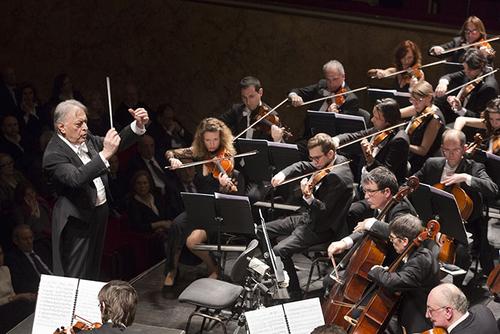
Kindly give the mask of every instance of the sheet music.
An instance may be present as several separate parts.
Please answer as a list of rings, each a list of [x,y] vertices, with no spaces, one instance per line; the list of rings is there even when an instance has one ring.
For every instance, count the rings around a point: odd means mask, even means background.
[[[102,322],[101,318],[101,314],[100,310],[98,306],[98,294],[101,289],[106,283],[104,282],[93,281],[81,279],[78,288],[78,293],[77,297],[75,310],[75,314],[93,323],[96,322]]]
[[[297,334],[308,334],[312,332],[314,328],[325,324],[322,311],[319,300],[319,298],[312,298],[296,302],[288,303],[283,305],[288,322],[290,333]]]
[[[301,207],[300,206],[290,205],[278,203],[274,203],[274,208],[279,209],[291,211],[297,211],[301,209]],[[258,201],[253,204],[253,205],[259,207],[271,208],[271,203],[269,202]]]
[[[61,277],[48,275],[42,275],[40,282],[34,320],[32,333],[37,334],[50,334],[54,333],[55,329],[62,326],[66,327],[71,324],[72,317],[78,283],[78,279],[74,278]]]
[[[286,143],[276,142],[267,141],[269,147],[279,147],[293,149],[298,150],[298,146],[295,144]]]
[[[250,334],[288,334],[289,332],[284,313],[282,305],[279,305],[271,307],[245,312],[245,316]]]

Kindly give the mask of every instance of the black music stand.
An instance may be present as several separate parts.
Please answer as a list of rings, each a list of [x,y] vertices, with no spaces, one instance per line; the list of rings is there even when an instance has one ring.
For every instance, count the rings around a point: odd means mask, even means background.
[[[333,137],[340,134],[357,132],[366,129],[365,119],[360,116],[342,114],[331,112],[312,111],[308,109],[307,115],[311,129],[311,133],[314,135],[318,133],[326,133]],[[339,151],[340,153],[349,157],[358,156],[362,156],[361,145],[349,145]]]
[[[209,232],[217,232],[217,255],[220,259],[222,255],[222,248],[221,241],[222,233],[229,233],[251,235],[255,235],[255,226],[252,215],[249,198],[245,196],[229,195],[217,193],[213,194],[205,194],[181,192],[181,196],[184,203],[190,230],[199,229],[203,229]],[[218,261],[219,271],[224,272],[220,261]]]
[[[464,245],[468,245],[468,240],[462,218],[455,199],[452,194],[421,182],[419,186],[414,192],[409,195],[412,203],[420,218],[424,223],[432,219],[438,220],[441,226],[440,231],[441,232],[453,238]]]
[[[491,153],[481,150],[475,150],[474,152],[473,159],[476,161],[484,164],[486,169],[487,173],[490,177],[496,184],[500,184],[500,156],[495,155]]]

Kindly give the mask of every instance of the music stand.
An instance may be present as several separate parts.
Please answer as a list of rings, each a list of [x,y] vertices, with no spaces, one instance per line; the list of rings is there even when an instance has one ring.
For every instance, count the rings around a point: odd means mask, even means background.
[[[251,139],[237,138],[236,145],[238,148],[238,152],[243,153],[258,150],[257,154],[248,157],[242,158],[243,163],[242,166],[245,174],[249,181],[257,182],[257,183],[271,180],[275,167],[271,163],[268,150],[268,140]],[[270,168],[263,168],[263,166],[267,166]]]
[[[221,239],[222,233],[255,234],[255,226],[248,197],[244,196],[229,195],[217,193],[213,194],[205,194],[181,192],[181,196],[184,203],[189,226],[191,230],[200,229],[217,233],[217,245],[216,247],[217,255],[220,259],[222,251]],[[223,272],[222,264],[218,260],[219,271]]]
[[[420,183],[419,187],[410,195],[411,201],[420,218],[424,223],[432,219],[438,220],[441,226],[441,232],[467,246],[468,242],[466,232],[456,201],[452,194],[449,193],[424,183]]]
[[[495,155],[491,153],[481,150],[475,150],[474,152],[473,159],[476,161],[484,164],[486,169],[487,173],[490,177],[496,184],[500,184],[500,156]]]

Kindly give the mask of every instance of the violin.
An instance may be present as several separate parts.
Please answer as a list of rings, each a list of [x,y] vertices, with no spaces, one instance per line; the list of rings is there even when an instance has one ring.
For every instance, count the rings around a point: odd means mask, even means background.
[[[388,130],[390,131],[385,131],[375,136],[371,144],[372,144],[373,147],[375,147],[379,145],[385,140],[392,134],[392,130]]]
[[[273,124],[279,127],[282,127],[279,117],[274,113],[269,113],[270,109],[268,106],[262,104],[262,105],[257,108],[257,113],[255,114],[254,121],[259,122],[254,125],[256,129],[269,135],[271,135],[271,128]],[[283,138],[286,139],[293,136],[293,135],[289,130],[285,129],[283,131]]]
[[[214,178],[219,179],[220,176],[224,174],[230,176],[234,168],[231,156],[226,150],[221,149],[215,154],[216,160],[207,164],[207,168],[208,172],[212,174]],[[236,182],[233,180],[228,183],[227,187],[230,192],[237,192],[238,190],[236,186]]]
[[[422,70],[421,69],[421,64],[416,63],[416,64],[409,68],[403,73],[398,77],[398,80],[400,87],[404,87],[405,85],[409,85],[411,82],[412,78],[417,78],[415,79],[420,80],[423,78],[424,74]]]
[[[102,327],[102,323],[96,322],[92,322],[81,317],[75,314],[73,319],[77,320],[72,326],[72,330],[75,334],[81,331],[87,331],[95,329]],[[57,328],[54,332],[54,334],[65,333],[65,331],[64,327],[60,327],[62,328]]]
[[[492,149],[492,153],[496,155],[500,155],[500,135],[494,135],[492,139],[492,143],[491,147]]]
[[[427,107],[422,115],[424,117],[417,117],[412,120],[409,124],[406,131],[409,136],[411,136],[417,128],[418,129],[430,116],[431,118],[434,114],[434,110],[431,108]]]
[[[421,333],[422,334],[447,334],[448,332],[447,333],[446,329],[439,327],[434,327],[434,328],[427,330]]]
[[[305,188],[304,193],[307,197],[311,196],[312,193],[317,184],[321,182],[323,178],[329,174],[331,170],[331,168],[325,168],[315,173],[308,181]]]
[[[477,133],[474,135],[473,142],[467,145],[465,153],[471,155],[474,151],[475,150],[482,145],[484,139],[483,138],[480,133]]]

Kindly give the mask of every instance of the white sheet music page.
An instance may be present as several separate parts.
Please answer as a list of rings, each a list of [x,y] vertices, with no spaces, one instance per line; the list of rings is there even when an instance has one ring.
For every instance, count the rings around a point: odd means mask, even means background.
[[[79,284],[77,297],[75,310],[75,314],[93,323],[96,322],[102,322],[101,317],[101,313],[98,304],[98,294],[102,287],[106,284],[105,282],[93,281],[81,279]]]
[[[245,315],[248,326],[249,332],[251,334],[287,334],[289,333],[287,325],[284,314],[282,305],[272,306],[273,307],[264,308],[252,311],[245,312]]]
[[[42,275],[40,281],[32,332],[34,334],[53,334],[56,329],[62,326],[68,327],[71,323],[75,302],[75,298],[78,284],[78,279],[74,278],[63,277],[47,275]]]
[[[290,333],[297,334],[310,334],[313,329],[324,324],[324,320],[319,298],[313,298],[305,300],[283,304],[290,331]]]

